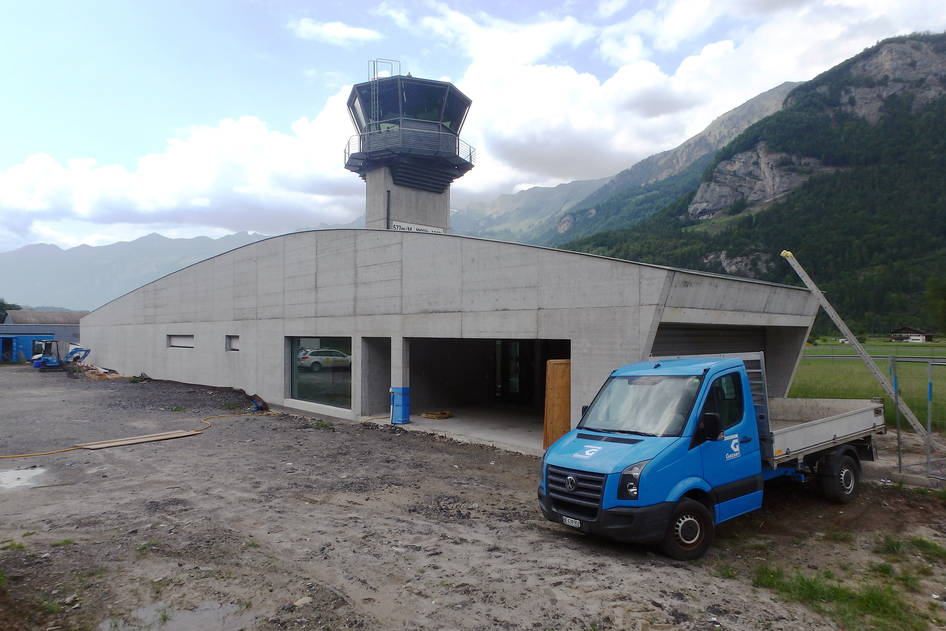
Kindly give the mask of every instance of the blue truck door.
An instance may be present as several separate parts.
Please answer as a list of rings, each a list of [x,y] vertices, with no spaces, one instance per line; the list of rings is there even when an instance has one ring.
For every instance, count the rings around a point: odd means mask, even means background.
[[[741,371],[735,371],[718,376],[709,387],[701,412],[714,412],[719,415],[723,438],[719,440],[706,440],[701,445],[704,478],[712,488],[715,501],[715,515],[717,523],[762,507],[762,485],[760,449],[754,411],[751,400],[747,403],[748,387],[744,385]]]

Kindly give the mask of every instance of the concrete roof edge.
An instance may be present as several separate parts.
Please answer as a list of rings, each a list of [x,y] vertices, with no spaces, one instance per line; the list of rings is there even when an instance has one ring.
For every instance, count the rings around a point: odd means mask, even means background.
[[[293,235],[322,232],[354,232],[393,233],[419,235],[427,237],[444,237],[477,241],[537,249],[569,255],[580,256],[674,272],[679,272],[694,275],[795,290],[810,293],[808,288],[754,279],[673,267],[635,261],[538,245],[528,244],[463,235],[398,231],[368,228],[329,228],[319,229],[303,230],[270,236],[229,250],[196,262],[164,275],[127,292],[89,311],[87,315],[91,315],[103,308],[137,291],[172,275],[221,256],[268,241],[282,238]]]

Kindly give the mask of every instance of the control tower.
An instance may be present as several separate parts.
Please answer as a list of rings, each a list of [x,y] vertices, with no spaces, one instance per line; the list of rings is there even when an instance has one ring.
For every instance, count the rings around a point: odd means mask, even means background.
[[[475,149],[458,137],[472,101],[450,83],[400,75],[400,63],[389,60],[376,60],[370,63],[372,80],[353,86],[348,102],[348,109],[358,133],[350,139],[345,152],[345,167],[361,176],[366,182],[366,228],[444,233],[449,229],[450,200],[449,185],[473,167]],[[380,69],[389,69],[389,76],[379,77]]]

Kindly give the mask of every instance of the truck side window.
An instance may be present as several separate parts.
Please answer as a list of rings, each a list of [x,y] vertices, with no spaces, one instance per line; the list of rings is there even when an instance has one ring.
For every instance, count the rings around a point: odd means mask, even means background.
[[[704,411],[719,413],[721,429],[725,430],[737,425],[743,419],[743,404],[740,379],[738,373],[730,373],[717,378],[712,384],[705,403]]]

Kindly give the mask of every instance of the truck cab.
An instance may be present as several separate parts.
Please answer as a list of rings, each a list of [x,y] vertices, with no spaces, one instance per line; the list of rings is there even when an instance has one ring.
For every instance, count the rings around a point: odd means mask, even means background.
[[[583,415],[579,425],[548,448],[544,456],[538,491],[539,505],[546,518],[580,530],[628,542],[660,543],[665,554],[682,560],[700,557],[712,542],[715,525],[762,507],[764,480],[781,475],[830,474],[835,481],[841,452],[855,465],[844,459],[846,480],[856,480],[859,469],[858,453],[868,456],[863,444],[837,443],[838,436],[857,442],[883,424],[872,412],[866,426],[867,411],[876,408],[875,402],[856,401],[858,430],[846,437],[833,426],[834,437],[824,444],[793,445],[795,453],[783,453],[776,461],[774,436],[768,420],[768,403],[742,358],[733,357],[696,357],[652,360],[628,365],[613,371]],[[852,485],[846,500],[857,491]]]

